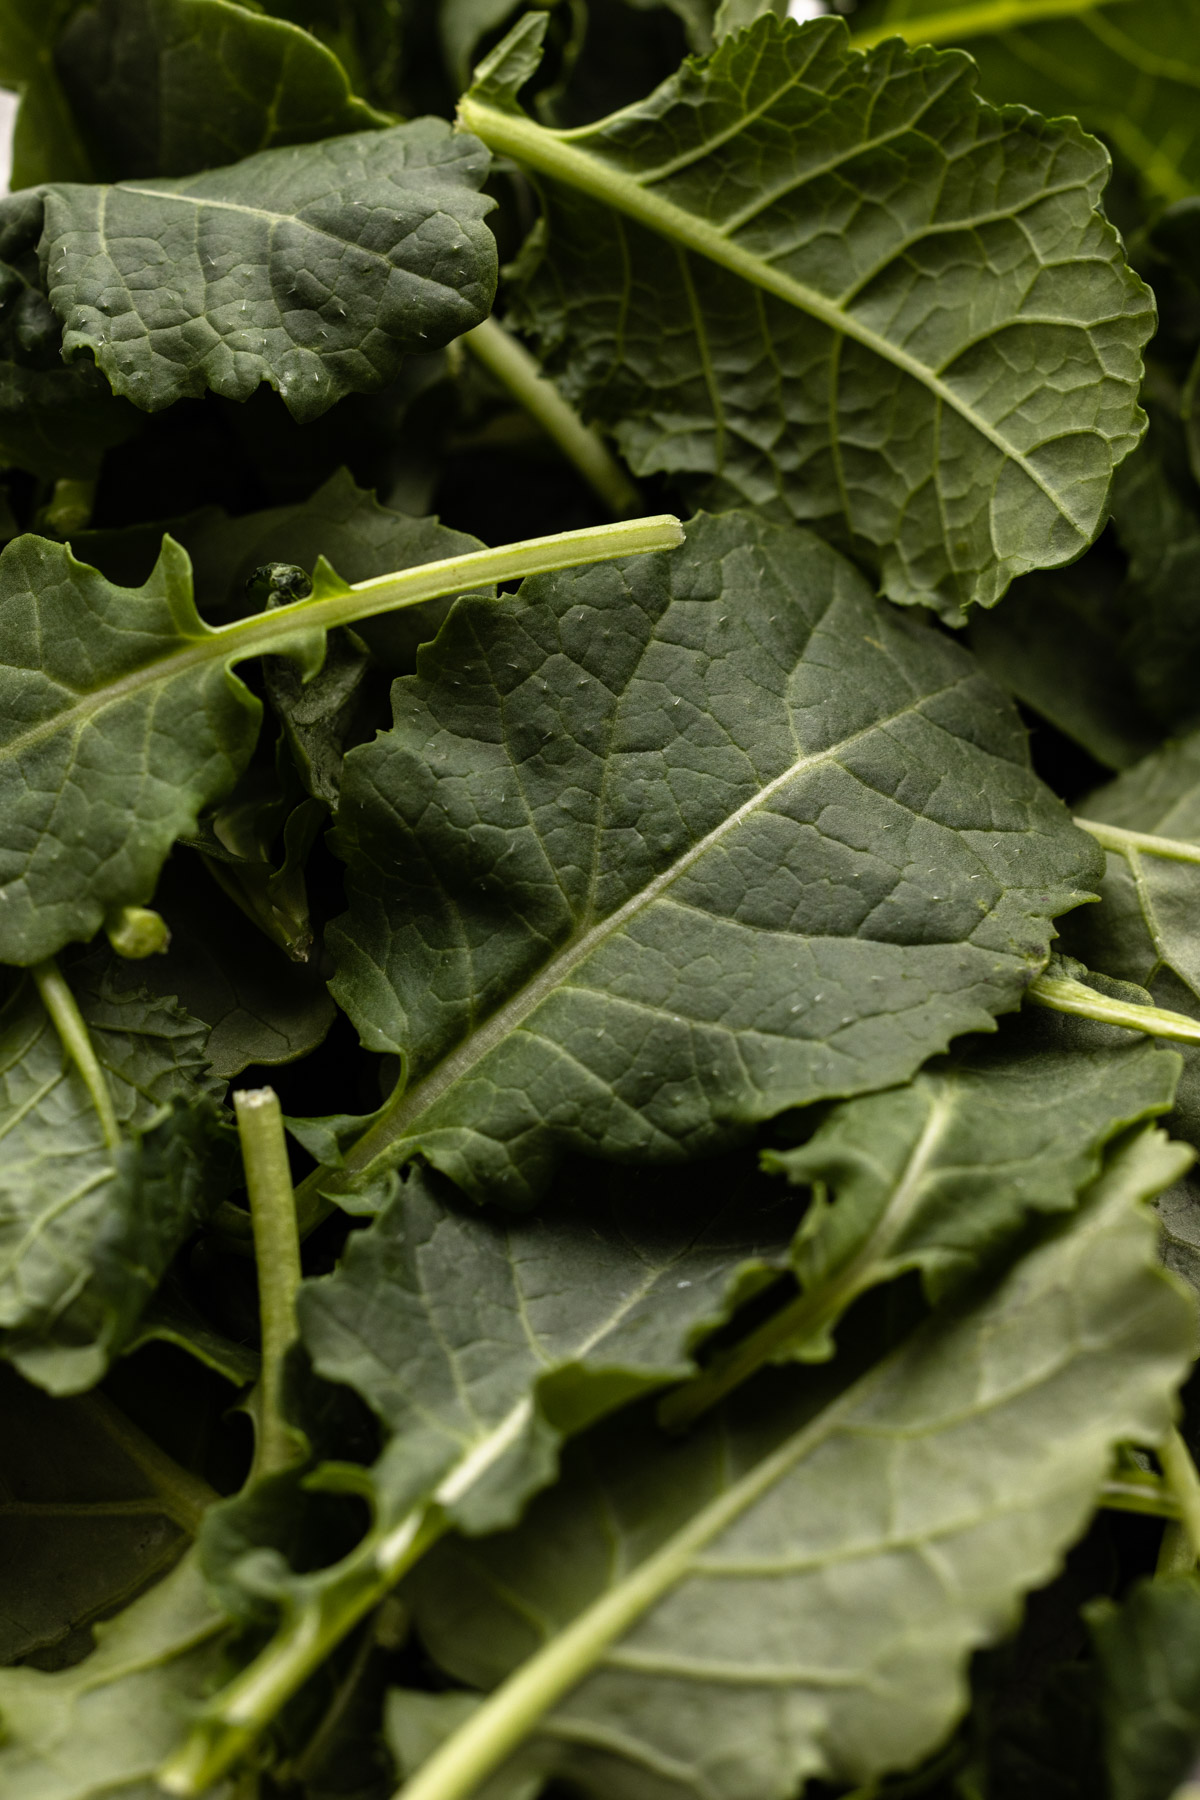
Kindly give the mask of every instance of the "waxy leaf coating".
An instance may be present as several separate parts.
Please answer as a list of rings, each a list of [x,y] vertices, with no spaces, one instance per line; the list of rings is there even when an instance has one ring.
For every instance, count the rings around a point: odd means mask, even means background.
[[[183,178],[154,177],[107,186],[66,185],[44,189],[45,225],[40,248],[51,303],[63,324],[65,354],[94,358],[114,390],[151,412],[207,390],[243,401],[265,380],[278,389],[295,419],[310,421],[347,393],[371,391],[396,376],[405,353],[434,350],[481,321],[490,309],[496,278],[496,243],[484,220],[492,203],[478,192],[489,158],[479,142],[433,119],[261,153],[225,168]]]
[[[1027,768],[1024,734],[1014,713],[966,654],[944,636],[876,602],[858,571],[810,534],[732,515],[696,520],[678,552],[527,582],[516,599],[462,601],[393,698],[396,726],[346,757],[336,842],[349,865],[350,912],[332,928],[337,997],[371,1049],[401,1054],[406,1084],[350,1157],[353,1166],[418,1151],[473,1194],[527,1205],[563,1149],[672,1162],[726,1145],[783,1108],[902,1081],[952,1037],[1011,1007],[1048,952],[1050,918],[1074,904],[1099,870],[1099,857]]]
[[[1098,210],[1108,156],[1072,122],[981,103],[969,58],[887,42],[865,57],[852,52],[841,20],[797,24],[767,16],[684,68],[645,100],[584,129],[551,133],[520,114],[513,96],[533,58],[541,14],[531,15],[481,69],[461,117],[494,148],[527,164],[545,191],[546,221],[520,311],[568,393],[611,430],[636,472],[674,474],[694,502],[715,508],[744,503],[809,524],[873,562],[891,599],[934,604],[953,617],[968,603],[994,604],[1017,574],[1074,560],[1100,529],[1112,470],[1139,440],[1140,353],[1154,322],[1150,294],[1125,265],[1119,238]]]
[[[1018,1264],[991,1296],[940,1313],[898,1350],[823,1403],[808,1374],[775,1377],[754,1401],[673,1446],[624,1422],[568,1454],[572,1472],[511,1533],[439,1546],[407,1584],[425,1642],[446,1670],[476,1688],[489,1688],[536,1654],[545,1728],[535,1754],[589,1791],[648,1800],[788,1800],[810,1776],[854,1787],[892,1769],[909,1769],[938,1744],[961,1710],[967,1657],[1010,1627],[1021,1595],[1047,1579],[1088,1518],[1118,1440],[1157,1441],[1169,1427],[1174,1386],[1190,1355],[1193,1307],[1154,1264],[1154,1227],[1137,1204],[1181,1167],[1180,1150],[1150,1131],[1118,1151],[1084,1206]],[[468,1724],[504,1723],[504,1690]],[[532,1702],[522,1721],[537,1730]]]

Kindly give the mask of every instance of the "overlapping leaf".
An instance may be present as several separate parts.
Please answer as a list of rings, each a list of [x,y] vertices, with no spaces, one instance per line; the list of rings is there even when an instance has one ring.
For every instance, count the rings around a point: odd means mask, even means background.
[[[58,31],[71,10],[71,0],[5,0],[0,12],[0,84],[21,94],[13,131],[11,185],[17,190],[47,180],[83,181],[91,178],[92,173],[87,153],[54,67],[53,52]]]
[[[1169,1111],[1181,1065],[1178,1057],[1119,1032],[1080,1021],[1034,1015],[1007,1023],[999,1038],[931,1063],[909,1085],[844,1103],[795,1151],[768,1154],[765,1164],[815,1191],[793,1254],[796,1272],[806,1293],[809,1340],[791,1338],[795,1348],[829,1355],[828,1331],[858,1292],[907,1268],[919,1268],[930,1297],[940,1296],[991,1261],[1036,1212],[1065,1212],[1098,1170],[1105,1145],[1130,1125]]]
[[[484,219],[492,204],[478,193],[488,162],[478,142],[433,119],[380,131],[360,132],[307,146],[271,149],[209,174],[99,185],[61,185],[43,189],[45,221],[40,248],[51,303],[62,324],[65,355],[95,359],[114,391],[150,412],[207,389],[243,401],[265,380],[278,389],[296,419],[312,420],[346,393],[372,391],[395,376],[406,352],[433,350],[479,322],[490,308],[496,277],[496,243]]]
[[[970,601],[993,604],[1016,574],[1073,560],[1100,529],[1111,471],[1136,443],[1142,425],[1135,394],[1152,315],[1146,291],[1124,265],[1118,238],[1096,210],[1108,167],[1103,150],[1071,123],[989,108],[977,99],[969,59],[887,43],[865,58],[850,53],[843,23],[829,18],[803,27],[766,15],[644,100],[587,129],[550,133],[521,114],[513,97],[535,62],[541,15],[530,15],[483,66],[460,114],[491,146],[527,164],[544,190],[547,222],[520,308],[566,392],[612,430],[637,473],[668,472],[702,505],[747,503],[810,524],[873,562],[891,598],[937,604],[953,616]]]
[[[1196,113],[1196,93],[1200,83],[1200,6],[1191,0],[1035,0],[1008,6],[958,0],[862,0],[853,18],[856,44],[868,47],[894,33],[912,44],[952,44],[964,46],[980,64],[982,90],[995,102],[1018,101],[1053,117],[1071,113],[1089,129],[1101,132],[1140,177],[1148,196],[1175,201],[1200,186],[1200,133]]]
[[[108,1401],[97,1394],[53,1401],[5,1368],[0,1368],[0,1412],[5,1453],[0,1489],[3,1547],[0,1551],[0,1666],[36,1657],[41,1666],[63,1666],[87,1648],[87,1627],[94,1618],[115,1611],[178,1560],[212,1495],[203,1482],[172,1469],[176,1484],[168,1490],[160,1472],[168,1459]]]
[[[562,1149],[670,1162],[717,1147],[788,1106],[901,1081],[952,1037],[1011,1007],[1048,948],[1047,917],[1070,906],[1093,877],[1093,853],[1029,771],[1017,718],[951,641],[876,603],[857,571],[810,535],[736,516],[695,521],[679,551],[576,575],[539,579],[496,605],[464,600],[394,697],[395,727],[346,757],[337,840],[350,871],[351,910],[332,930],[337,996],[371,1048],[404,1056],[405,1082],[331,1187],[380,1159],[420,1152],[474,1194],[528,1203]]]
[[[107,1625],[98,1627],[98,1648],[79,1665],[51,1674],[30,1667],[0,1670],[0,1779],[7,1800],[154,1800],[160,1793],[154,1772],[180,1736],[184,1719],[218,1668],[225,1625],[202,1582],[194,1557],[188,1556],[172,1574]],[[224,1800],[230,1791],[225,1785],[213,1791],[212,1800]]]
[[[98,179],[185,175],[227,164],[275,146],[311,142],[388,123],[387,119],[351,94],[347,76],[333,53],[300,27],[226,0],[100,0],[74,11],[59,36],[53,57],[57,76],[89,148],[93,172]]]
[[[4,1147],[0,1186],[0,1353],[52,1392],[71,1392],[94,1383],[131,1333],[173,1254],[219,1194],[205,1179],[210,1130],[208,1098],[223,1089],[208,1076],[202,1027],[169,1002],[115,992],[101,974],[83,974],[77,996],[109,1086],[118,1123],[132,1134],[118,1149],[108,1145],[91,1097],[64,1049],[31,981],[22,980],[0,1015],[0,1133]]]
[[[61,329],[43,290],[35,249],[41,222],[41,205],[36,195],[25,195],[8,204],[0,230],[0,463],[13,464],[48,479],[95,477],[103,451],[130,434],[140,421],[133,407],[113,396],[99,371],[84,364],[64,365],[61,356]]]
[[[809,1776],[855,1785],[915,1762],[937,1744],[960,1710],[967,1656],[1010,1624],[1019,1596],[1048,1577],[1088,1516],[1117,1440],[1155,1441],[1169,1426],[1172,1388],[1190,1352],[1191,1309],[1153,1264],[1153,1227],[1133,1202],[1170,1180],[1180,1158],[1151,1133],[1120,1149],[1083,1207],[1018,1264],[993,1295],[936,1316],[913,1339],[823,1403],[809,1375],[777,1376],[755,1404],[670,1447],[624,1425],[579,1447],[569,1477],[534,1506],[520,1529],[482,1541],[446,1543],[418,1568],[408,1587],[426,1643],[444,1667],[474,1688],[489,1688],[523,1664],[522,1730],[503,1739],[504,1689],[457,1736],[500,1751],[472,1766],[477,1781],[544,1716],[543,1761],[597,1793],[694,1794],[713,1800],[785,1800]]]
[[[1103,1602],[1090,1609],[1090,1622],[1097,1649],[1101,1680],[1101,1709],[1112,1800],[1156,1800],[1175,1793],[1200,1764],[1200,1585],[1193,1574],[1140,1582],[1120,1608]]]

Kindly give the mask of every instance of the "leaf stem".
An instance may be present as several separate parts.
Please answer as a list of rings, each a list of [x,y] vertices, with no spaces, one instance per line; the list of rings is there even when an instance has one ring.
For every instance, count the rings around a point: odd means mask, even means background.
[[[294,1436],[285,1419],[282,1403],[283,1366],[287,1352],[297,1335],[295,1296],[302,1276],[294,1197],[281,1111],[273,1088],[236,1091],[234,1101],[252,1221],[258,1284],[262,1345],[262,1366],[256,1451],[251,1479],[258,1479],[290,1466],[297,1454]]]
[[[1067,977],[1040,975],[1027,988],[1025,997],[1029,1002],[1045,1008],[1152,1035],[1180,1041],[1200,1043],[1200,1023],[1183,1014],[1115,999],[1097,992],[1082,982]]]
[[[157,1504],[181,1529],[194,1537],[206,1512],[220,1497],[202,1478],[183,1468],[142,1431],[102,1393],[94,1391],[76,1398],[76,1403],[95,1418],[111,1441],[129,1458],[150,1486]]]
[[[1187,1567],[1200,1562],[1200,1474],[1180,1432],[1174,1428],[1158,1448],[1158,1455],[1168,1487],[1177,1504],[1181,1529],[1187,1543],[1188,1554]]]
[[[1200,845],[1184,840],[1153,835],[1083,818],[1075,817],[1074,823],[1089,834],[1106,849],[1121,854],[1140,852],[1170,860],[1200,864]]]
[[[677,547],[683,540],[682,525],[674,515],[663,514],[544,536],[448,558],[360,582],[336,593],[313,597],[261,612],[213,631],[198,647],[207,658],[216,652],[236,657],[270,653],[299,632],[326,631],[443,596],[615,558],[658,552]]]
[[[624,518],[638,509],[639,492],[597,432],[588,427],[541,370],[538,362],[520,342],[492,316],[466,334],[462,341],[548,435],[616,518]]]
[[[307,1678],[323,1664],[331,1652],[447,1530],[446,1516],[434,1506],[417,1508],[385,1533],[373,1532],[336,1568],[336,1576],[317,1592],[312,1603],[298,1607],[262,1651],[237,1677],[203,1706],[184,1744],[160,1769],[157,1780],[168,1792],[192,1800],[212,1787],[245,1752]]]
[[[64,1050],[84,1083],[100,1123],[105,1145],[113,1151],[121,1144],[121,1133],[117,1120],[111,1091],[78,1005],[54,958],[49,958],[33,967],[31,971],[43,1004],[54,1026]]]

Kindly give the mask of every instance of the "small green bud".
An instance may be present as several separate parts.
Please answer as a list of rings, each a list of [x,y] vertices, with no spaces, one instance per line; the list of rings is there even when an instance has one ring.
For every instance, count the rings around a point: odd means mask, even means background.
[[[125,959],[140,960],[155,954],[165,952],[170,942],[170,931],[164,919],[155,911],[145,907],[128,905],[112,910],[105,922],[105,929],[113,949]]]

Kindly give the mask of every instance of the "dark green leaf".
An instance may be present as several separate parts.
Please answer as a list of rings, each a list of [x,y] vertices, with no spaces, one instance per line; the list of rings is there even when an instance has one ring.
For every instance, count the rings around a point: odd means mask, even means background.
[[[196,1528],[209,1494],[202,1483],[186,1476],[101,1395],[51,1400],[6,1368],[0,1368],[0,1418],[4,1447],[4,1471],[0,1483],[3,1553],[0,1557],[0,1665],[35,1658],[41,1667],[61,1667],[88,1648],[87,1626],[95,1618],[115,1611],[178,1559]]]
[[[1101,1711],[1106,1741],[1111,1800],[1167,1800],[1200,1760],[1200,1583],[1191,1575],[1140,1582],[1121,1607],[1101,1602],[1088,1610],[1101,1674]]]
[[[374,390],[395,376],[406,353],[435,349],[482,320],[490,309],[496,276],[495,240],[484,221],[492,203],[478,193],[488,158],[476,140],[434,119],[381,131],[356,133],[314,145],[268,150],[210,174],[99,186],[54,186],[44,189],[45,223],[40,246],[51,302],[64,327],[64,354],[94,358],[113,389],[150,412],[206,390],[244,401],[264,380],[275,386],[298,421],[314,419],[344,394]],[[146,242],[155,244],[151,274],[146,265]]]
[[[696,503],[718,507],[745,502],[813,526],[872,562],[890,598],[938,605],[952,617],[971,601],[992,605],[1018,573],[1072,561],[1101,527],[1112,468],[1136,445],[1143,421],[1135,401],[1141,351],[1153,322],[1148,292],[1124,265],[1119,240],[1096,209],[1108,170],[1104,151],[1073,124],[980,103],[969,58],[886,44],[865,59],[850,53],[843,23],[832,18],[803,27],[766,16],[636,104],[585,130],[549,133],[517,111],[514,93],[530,67],[540,15],[531,15],[482,68],[461,117],[495,149],[525,162],[545,189],[546,236],[520,307],[566,391],[612,431],[636,474],[672,473]]]
[[[96,474],[103,451],[128,436],[141,421],[128,403],[113,396],[99,371],[84,364],[64,365],[60,352],[61,329],[44,292],[36,254],[42,209],[37,195],[23,195],[7,203],[0,229],[0,462],[14,464],[46,478],[90,478]]]
[[[169,1002],[115,991],[100,971],[77,977],[77,998],[111,1092],[118,1123],[132,1135],[116,1150],[109,1148],[89,1093],[63,1048],[31,980],[23,979],[0,1016],[0,1133],[3,1137],[0,1287],[0,1352],[39,1385],[60,1394],[92,1385],[134,1332],[141,1312],[179,1245],[220,1195],[206,1169],[211,1128],[209,1097],[223,1088],[207,1074],[204,1028]]]
[[[1088,129],[1099,131],[1138,174],[1150,198],[1176,200],[1200,186],[1200,132],[1196,130],[1195,98],[1200,79],[1200,6],[1193,0],[1026,0],[999,6],[987,0],[863,0],[854,12],[855,43],[866,47],[896,33],[911,43],[963,45],[979,61],[982,90],[995,102],[1021,102],[1051,116],[1076,114]]]
[[[1156,1441],[1170,1425],[1173,1388],[1190,1356],[1191,1309],[1154,1264],[1153,1228],[1137,1202],[1179,1169],[1179,1154],[1151,1131],[1119,1149],[1085,1205],[1020,1262],[992,1296],[939,1313],[907,1343],[822,1405],[810,1375],[776,1376],[757,1402],[674,1445],[622,1423],[580,1446],[567,1479],[535,1504],[518,1530],[482,1541],[445,1543],[420,1566],[407,1586],[428,1648],[458,1680],[486,1689],[523,1664],[525,1709],[513,1748],[545,1712],[544,1760],[594,1792],[784,1800],[812,1775],[855,1786],[893,1768],[906,1769],[936,1746],[961,1711],[966,1657],[1011,1624],[1020,1595],[1047,1578],[1087,1520],[1118,1440]],[[507,1722],[505,1689],[467,1725],[483,1744]]]
[[[12,186],[18,190],[48,180],[85,181],[92,177],[89,159],[54,67],[53,50],[58,31],[71,10],[73,0],[4,0],[0,8],[0,85],[20,93],[12,147]]]
[[[1034,1213],[1069,1211],[1084,1186],[1098,1174],[1105,1145],[1130,1126],[1170,1110],[1181,1059],[1122,1032],[1076,1020],[1021,1015],[994,1042],[974,1043],[953,1057],[932,1062],[908,1086],[842,1103],[801,1149],[766,1156],[765,1165],[815,1190],[793,1253],[796,1272],[810,1302],[813,1339],[794,1348],[814,1354],[831,1354],[830,1330],[853,1298],[868,1286],[917,1267],[933,1299],[985,1267]]]
[[[876,603],[856,571],[811,536],[736,516],[695,521],[683,548],[665,556],[527,583],[517,599],[460,602],[414,677],[394,689],[395,728],[347,756],[336,840],[350,867],[351,910],[328,937],[339,966],[333,989],[371,1049],[403,1056],[406,1083],[351,1157],[356,1170],[419,1151],[473,1194],[527,1205],[562,1149],[671,1162],[729,1143],[784,1108],[902,1081],[952,1037],[1011,1007],[1048,950],[1047,918],[1073,904],[1098,864],[1057,803],[1029,774],[1019,722],[966,656],[943,636]]]
[[[154,902],[168,923],[172,938],[167,953],[130,968],[127,981],[163,996],[175,996],[190,1014],[210,1028],[205,1054],[215,1075],[230,1079],[251,1064],[281,1065],[311,1053],[322,1042],[336,1013],[318,960],[297,965],[280,950],[263,942],[213,883],[177,858],[168,868]]]
[[[303,29],[227,0],[99,0],[75,10],[58,38],[53,61],[58,78],[90,150],[93,170],[98,179],[186,175],[227,164],[279,145],[308,143],[390,122],[351,94],[348,79],[334,55]]]

